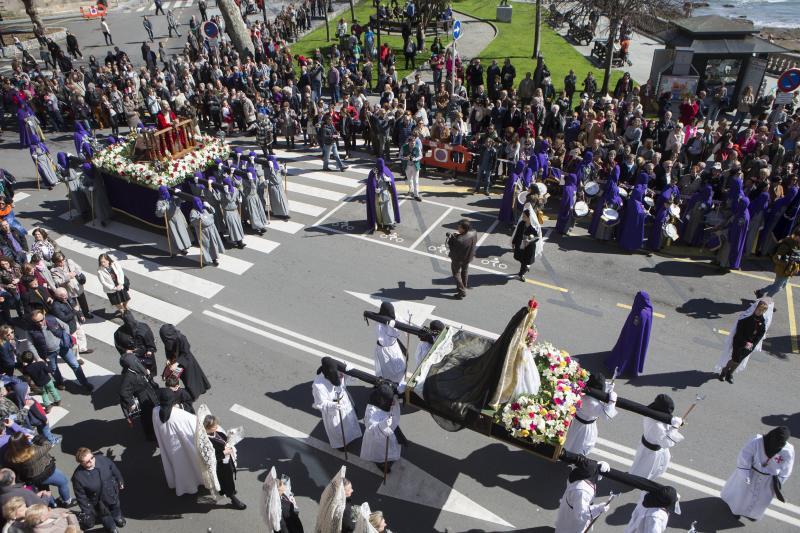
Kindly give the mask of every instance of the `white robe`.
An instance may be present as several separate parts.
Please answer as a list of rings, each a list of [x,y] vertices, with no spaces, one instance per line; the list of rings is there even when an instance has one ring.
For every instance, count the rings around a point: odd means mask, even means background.
[[[399,340],[400,332],[395,328],[387,324],[377,324],[376,332],[377,334],[377,342],[374,355],[375,359],[375,375],[390,380],[399,384],[405,377],[406,369],[406,360],[400,347]]]
[[[613,418],[617,413],[615,406],[616,402],[606,403],[589,396],[584,396],[581,407],[577,409],[575,416],[587,421],[595,420],[595,422],[590,424],[585,424],[574,418],[570,424],[566,440],[564,445],[564,449],[572,453],[584,455],[588,455],[596,445],[598,434],[597,423],[597,419],[604,415],[609,419]]]
[[[541,384],[541,379],[533,356],[528,346],[524,347],[522,356],[515,370],[516,376],[515,387],[511,398],[517,398],[522,395],[534,395],[538,394]]]
[[[666,530],[669,516],[668,512],[662,508],[650,508],[644,507],[640,501],[634,510],[630,521],[623,533],[662,533]]]
[[[197,419],[195,415],[178,408],[173,408],[169,420],[163,424],[159,418],[160,406],[156,406],[152,413],[154,429],[159,447],[163,467],[168,486],[175,489],[178,497],[184,494],[195,494],[199,486],[203,486],[203,479],[200,467],[200,457],[196,447],[194,435],[197,423]]]
[[[335,386],[322,374],[318,374],[312,385],[312,391],[314,400],[313,407],[321,411],[322,420],[332,448],[340,448],[362,436],[361,431],[351,398],[346,389],[346,376],[341,376],[342,382],[340,386]],[[339,422],[343,420],[346,443],[342,443],[342,429]],[[337,405],[337,398],[341,398]],[[341,405],[341,410],[337,408]]]
[[[414,371],[418,368],[430,350],[432,344],[425,341],[420,340],[418,344],[415,352],[414,363]]]
[[[604,504],[591,504],[595,495],[596,487],[590,482],[586,480],[581,480],[569,483],[561,499],[555,524],[555,533],[583,533],[591,520],[603,512]]]
[[[387,437],[389,442],[388,451],[388,461],[392,462],[400,459],[401,453],[401,447],[393,431],[398,427],[400,416],[400,406],[396,401],[389,412],[384,411],[368,403],[364,417],[365,431],[360,455],[362,459],[372,462],[383,462],[387,456],[386,451],[386,445]]]
[[[669,464],[671,457],[669,449],[684,439],[677,429],[667,424],[648,418],[644,418],[643,423],[644,427],[643,436],[649,443],[661,446],[661,450],[655,451],[648,449],[640,442],[632,465],[629,472],[636,475],[652,480],[657,478],[665,472]]]
[[[762,435],[758,434],[741,449],[737,462],[737,467],[727,481],[721,492],[721,497],[729,506],[733,514],[747,517],[755,520],[760,519],[773,499],[774,493],[772,482],[772,477],[776,475],[783,485],[792,472],[794,457],[794,449],[792,444],[787,443],[779,453],[768,459],[765,453]],[[750,483],[746,484],[749,477]]]

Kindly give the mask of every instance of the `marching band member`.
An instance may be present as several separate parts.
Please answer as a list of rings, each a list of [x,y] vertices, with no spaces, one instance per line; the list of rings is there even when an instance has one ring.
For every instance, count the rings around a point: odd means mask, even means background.
[[[618,182],[620,170],[618,165],[615,165],[608,176],[603,195],[596,202],[592,219],[589,227],[589,231],[592,236],[599,240],[608,241],[613,238],[614,228],[616,224],[610,225],[602,218],[605,207],[610,207],[614,209],[619,209],[622,204],[622,200],[619,194]]]
[[[768,183],[765,178],[765,181],[756,185],[756,190],[749,195],[750,201],[750,205],[748,209],[750,217],[745,243],[744,254],[749,255],[755,253],[756,240],[764,224],[765,217],[769,207],[770,199],[768,188]]]
[[[636,377],[642,373],[649,343],[653,312],[648,293],[640,290],[636,295],[630,312],[616,343],[605,363],[606,367],[610,370],[617,370],[618,375],[624,376],[629,375]]]
[[[498,219],[510,227],[515,223],[514,207],[517,202],[517,194],[523,190],[527,190],[531,183],[531,178],[532,174],[523,161],[517,161],[516,165],[506,182]]]
[[[789,427],[781,426],[775,428],[765,435],[757,434],[741,449],[737,461],[737,467],[727,481],[721,492],[721,496],[737,519],[742,516],[754,521],[761,518],[774,497],[783,503],[785,500],[780,488],[792,473],[794,458],[794,446],[788,442],[790,435]]]
[[[723,244],[718,251],[716,261],[722,269],[739,269],[745,248],[745,241],[747,236],[748,226],[750,221],[748,208],[750,202],[746,196],[741,195],[734,207],[733,213],[723,228],[727,226],[727,234]]]
[[[395,390],[391,384],[381,381],[376,385],[371,394],[365,411],[364,420],[365,429],[360,456],[363,459],[375,463],[380,470],[391,471],[392,464],[401,458],[401,445],[405,443],[405,438],[399,429],[400,407],[395,395]]]
[[[651,253],[660,251],[665,246],[664,225],[668,222],[670,215],[669,206],[679,198],[679,192],[676,186],[669,183],[669,175],[665,176],[668,182],[668,184],[655,199],[655,203],[656,211],[648,239],[647,246]]]
[[[771,256],[777,246],[778,241],[789,234],[789,230],[784,234],[780,235],[775,231],[783,219],[788,209],[798,195],[800,190],[797,185],[793,184],[786,192],[782,198],[776,199],[767,213],[764,228],[760,235],[758,247],[758,251],[760,255]]]
[[[676,430],[683,424],[682,418],[673,416],[670,425],[645,416],[643,420],[644,430],[634,460],[629,472],[636,475],[652,480],[657,478],[665,472],[669,464],[671,456],[669,449],[683,440],[684,436]],[[670,396],[660,393],[648,407],[651,409],[672,415],[674,410],[674,403]]]
[[[746,368],[751,353],[761,350],[763,341],[771,323],[774,310],[774,301],[768,297],[762,297],[751,304],[749,308],[740,314],[735,325],[727,339],[726,346],[715,368],[719,373],[718,380],[733,383],[733,375],[742,371]]]
[[[329,442],[333,448],[340,450],[354,440],[358,439],[362,434],[349,392],[347,391],[345,380],[348,378],[339,371],[336,361],[329,357],[323,357],[321,365],[317,371],[317,376],[312,385],[312,392],[314,400],[313,407],[321,411],[323,424],[328,436]]]
[[[609,392],[609,400],[607,404],[588,395],[583,397],[581,406],[577,410],[567,433],[567,438],[563,446],[566,451],[585,456],[589,454],[595,446],[598,434],[597,420],[603,415],[610,420],[617,415],[616,405],[617,395],[612,386]],[[606,379],[602,373],[596,372],[590,375],[587,386],[591,388],[606,392]]]
[[[608,504],[592,504],[601,472],[607,472],[611,469],[606,462],[596,462],[583,457],[569,474],[567,487],[561,499],[555,524],[555,533],[584,533],[591,520],[599,516],[608,509]]]
[[[208,202],[204,202],[198,197],[194,197],[194,203],[193,208],[190,213],[190,222],[193,227],[199,242],[204,261],[209,262],[216,266],[218,265],[218,257],[225,253],[224,243],[217,229],[214,219],[214,210]]]
[[[389,302],[382,302],[379,314],[392,319],[388,324],[376,323],[377,340],[374,355],[375,375],[399,384],[405,377],[407,363],[405,355],[405,350],[399,339],[400,333],[394,326],[396,317],[394,306]]]
[[[176,251],[182,255],[188,255],[188,250],[191,246],[191,239],[188,231],[187,222],[180,206],[184,202],[178,196],[172,197],[167,187],[162,184],[159,188],[160,200],[157,200],[155,214],[158,218],[167,218],[167,227]],[[180,190],[176,188],[176,193]]]
[[[623,533],[662,533],[666,530],[670,512],[680,514],[679,500],[680,496],[672,486],[664,486],[656,490],[647,492],[638,503],[626,528]]]
[[[244,232],[241,217],[239,213],[239,207],[242,202],[241,192],[234,185],[230,175],[222,179],[224,187],[224,192],[214,188],[214,194],[220,203],[228,233],[228,241],[241,250],[246,246],[243,241],[244,237]]]
[[[565,184],[562,190],[562,197],[556,226],[556,230],[563,235],[568,235],[575,224],[575,218],[574,209],[578,187],[578,178],[574,173],[570,173],[565,176]]]
[[[639,187],[634,187],[631,192],[626,202],[624,211],[620,225],[620,230],[617,235],[617,239],[621,248],[630,252],[638,251],[642,246],[644,241],[645,224],[648,214],[643,205],[644,191]]]
[[[691,246],[700,246],[702,243],[705,215],[712,208],[713,189],[709,181],[704,179],[700,189],[692,195],[686,204],[682,213],[683,223],[681,235],[681,240]]]

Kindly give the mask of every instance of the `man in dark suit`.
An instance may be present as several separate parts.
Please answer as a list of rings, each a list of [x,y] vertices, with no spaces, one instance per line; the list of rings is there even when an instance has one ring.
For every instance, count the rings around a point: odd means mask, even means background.
[[[469,220],[463,219],[459,222],[457,233],[447,234],[447,241],[451,263],[451,270],[456,283],[458,292],[457,297],[462,300],[466,295],[466,290],[468,288],[468,267],[475,255],[477,244],[477,233],[472,229]]]
[[[86,518],[85,523],[81,524],[84,529],[91,529],[99,518],[107,532],[117,533],[119,527],[125,527],[126,521],[122,515],[119,497],[119,491],[124,489],[124,481],[117,467],[111,460],[100,454],[96,455],[89,449],[85,447],[80,447],[75,455],[78,466],[72,476],[72,482],[76,498],[82,512]]]

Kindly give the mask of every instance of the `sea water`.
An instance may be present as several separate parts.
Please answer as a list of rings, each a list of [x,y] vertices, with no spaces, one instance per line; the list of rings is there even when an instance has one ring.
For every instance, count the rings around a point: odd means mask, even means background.
[[[710,7],[698,8],[693,11],[693,15],[705,15],[714,14],[734,18],[742,17],[750,20],[758,27],[768,26],[786,28],[800,28],[800,0],[697,0],[707,2]],[[734,7],[722,7],[727,4]]]

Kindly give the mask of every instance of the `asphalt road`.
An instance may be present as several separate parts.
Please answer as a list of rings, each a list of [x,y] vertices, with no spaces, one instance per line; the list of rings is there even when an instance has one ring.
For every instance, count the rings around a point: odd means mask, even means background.
[[[401,207],[402,222],[393,235],[365,234],[363,188],[370,160],[355,161],[347,173],[323,173],[317,152],[291,157],[289,187],[293,215],[289,224],[275,222],[264,237],[251,236],[246,250],[231,250],[220,268],[200,268],[195,257],[169,259],[164,238],[119,215],[107,229],[70,221],[64,188],[36,191],[30,160],[9,131],[0,146],[0,162],[23,181],[16,209],[24,224],[50,228],[63,250],[91,273],[101,250],[123,257],[135,291],[131,308],[156,331],[163,322],[177,322],[213,384],[202,399],[227,427],[244,426],[247,437],[239,446],[238,488],[249,510],[238,512],[187,496],[178,498],[166,487],[156,450],[122,420],[118,404],[118,358],[109,340],[118,321],[111,320],[111,307],[90,279],[90,307],[101,311],[88,328],[95,353],[88,356],[91,379],[101,386],[91,398],[71,388],[62,408],[54,411],[55,433],[65,436],[56,458],[63,471],[72,472],[72,454],[81,445],[113,454],[127,480],[123,501],[129,531],[238,532],[263,530],[258,510],[261,483],[269,466],[291,476],[306,529],[312,531],[317,501],[327,481],[345,460],[327,448],[325,433],[313,408],[310,387],[322,353],[370,369],[374,336],[361,317],[371,298],[398,299],[417,321],[432,315],[490,333],[499,333],[513,313],[534,295],[542,304],[537,321],[540,337],[576,355],[587,368],[600,369],[604,355],[614,345],[636,291],[648,290],[656,312],[644,375],[634,380],[618,380],[618,394],[646,403],[661,391],[671,394],[681,414],[699,394],[706,396],[683,430],[686,440],[673,449],[673,466],[661,481],[675,485],[682,496],[683,515],[670,518],[670,531],[687,530],[694,520],[700,532],[747,527],[750,531],[788,532],[800,525],[800,508],[791,504],[800,492],[798,477],[790,478],[784,490],[790,504],[770,507],[771,516],[756,524],[736,522],[716,495],[734,466],[738,451],[751,435],[787,423],[796,439],[800,426],[794,397],[796,344],[795,310],[791,294],[781,293],[765,351],[755,355],[734,386],[716,381],[711,373],[736,316],[771,278],[768,265],[746,261],[745,270],[722,275],[687,250],[673,249],[666,255],[623,254],[616,246],[594,242],[580,229],[567,239],[549,233],[543,259],[535,264],[525,283],[509,277],[518,267],[509,253],[509,233],[494,223],[499,203],[498,189],[490,198],[465,192],[472,183],[428,175],[422,179],[424,202],[406,199]],[[550,531],[565,482],[566,468],[467,431],[446,433],[426,413],[409,411],[403,414],[402,426],[412,443],[384,487],[379,471],[349,455],[347,476],[354,481],[356,501],[384,511],[393,532]],[[472,220],[483,239],[471,272],[472,289],[465,301],[457,300],[441,244],[462,216]],[[624,470],[630,464],[641,433],[641,418],[624,412],[611,422],[601,421],[597,456]],[[631,491],[624,493],[594,529],[622,532],[639,495]],[[112,30],[123,28],[117,40],[138,51],[136,12],[111,15]],[[48,142],[53,152],[72,148],[71,135],[56,136]],[[351,390],[362,414],[368,390],[358,385]],[[97,32],[79,38],[90,47],[103,37]],[[600,496],[620,488],[601,481]],[[76,32],[90,24],[77,21]],[[407,187],[399,181],[401,200]]]

